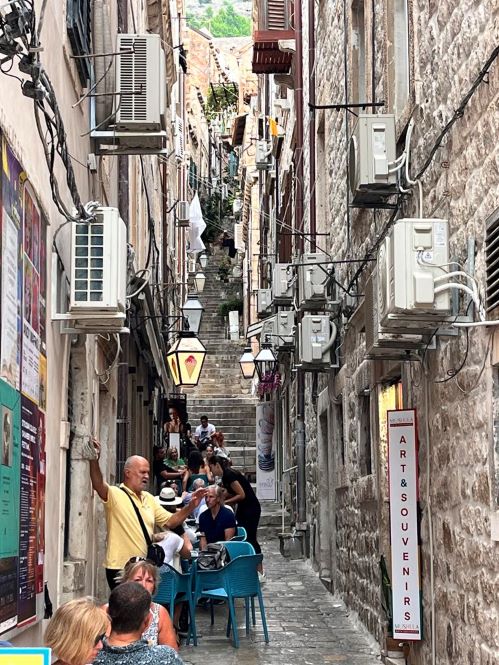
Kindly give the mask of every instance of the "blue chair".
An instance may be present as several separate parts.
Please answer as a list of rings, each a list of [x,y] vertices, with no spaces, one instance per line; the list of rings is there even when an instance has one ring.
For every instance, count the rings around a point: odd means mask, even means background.
[[[168,608],[172,621],[174,617],[175,602],[188,601],[190,622],[189,623],[189,640],[192,634],[194,645],[197,646],[197,637],[195,619],[195,604],[193,603],[192,584],[193,577],[191,573],[180,574],[177,570],[168,564],[161,566],[159,585],[152,600]],[[190,569],[194,571],[194,563]]]
[[[259,606],[266,644],[269,640],[264,605],[258,576],[257,567],[263,560],[263,556],[259,554],[237,556],[221,569],[214,571],[197,571],[195,577],[194,606],[200,597],[205,597],[212,600],[222,599],[227,601],[229,608],[229,615],[226,634],[228,638],[232,629],[234,647],[239,648],[239,641],[234,600],[238,598],[245,598],[246,634],[249,634],[249,603],[250,599],[258,598]]]
[[[246,541],[247,539],[247,533],[245,528],[238,525],[237,529],[236,534],[231,540],[232,541]]]
[[[239,541],[231,540],[229,541],[220,541],[220,544],[224,545],[229,555],[229,559],[232,560],[238,556],[251,555],[255,555],[255,551],[253,546],[251,543],[244,541]]]

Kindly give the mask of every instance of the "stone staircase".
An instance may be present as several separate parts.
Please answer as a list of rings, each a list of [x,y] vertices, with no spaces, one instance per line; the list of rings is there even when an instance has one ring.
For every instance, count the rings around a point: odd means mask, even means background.
[[[218,268],[221,257],[227,255],[218,247],[209,258],[207,267],[204,271],[206,278],[205,288],[199,298],[204,308],[199,337],[208,350],[199,383],[195,388],[185,389],[189,418],[193,431],[202,415],[206,415],[211,423],[224,433],[226,444],[230,451],[234,466],[255,481],[256,470],[255,419],[255,407],[257,400],[250,395],[250,382],[242,377],[239,364],[239,359],[245,346],[244,340],[234,341],[227,339],[226,323],[218,312],[219,305],[227,298],[231,298],[231,286],[217,280]]]

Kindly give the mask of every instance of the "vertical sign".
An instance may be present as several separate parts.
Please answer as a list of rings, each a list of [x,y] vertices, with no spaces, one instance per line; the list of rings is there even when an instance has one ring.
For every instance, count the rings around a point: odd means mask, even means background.
[[[256,442],[257,464],[256,472],[257,494],[258,498],[264,500],[275,500],[276,496],[275,469],[275,459],[273,445],[275,417],[275,402],[260,402],[256,408]]]
[[[393,604],[393,635],[394,639],[421,640],[420,581],[417,512],[418,488],[416,428],[416,414],[414,409],[408,410],[387,411],[388,432],[388,454],[390,506],[392,578]]]

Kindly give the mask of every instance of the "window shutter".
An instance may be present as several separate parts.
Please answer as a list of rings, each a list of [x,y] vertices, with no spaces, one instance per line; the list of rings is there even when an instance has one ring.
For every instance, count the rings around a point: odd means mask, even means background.
[[[67,0],[67,31],[72,50],[74,56],[87,55],[91,53],[91,9],[90,0]],[[76,58],[74,60],[78,73],[81,85],[86,87],[90,78],[90,63],[88,58]]]

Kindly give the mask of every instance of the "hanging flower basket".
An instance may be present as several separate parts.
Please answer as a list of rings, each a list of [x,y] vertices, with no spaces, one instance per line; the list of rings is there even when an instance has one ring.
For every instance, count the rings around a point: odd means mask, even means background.
[[[265,374],[262,380],[258,384],[257,393],[260,397],[266,394],[277,392],[281,386],[281,376],[278,371],[273,377],[271,373]]]

